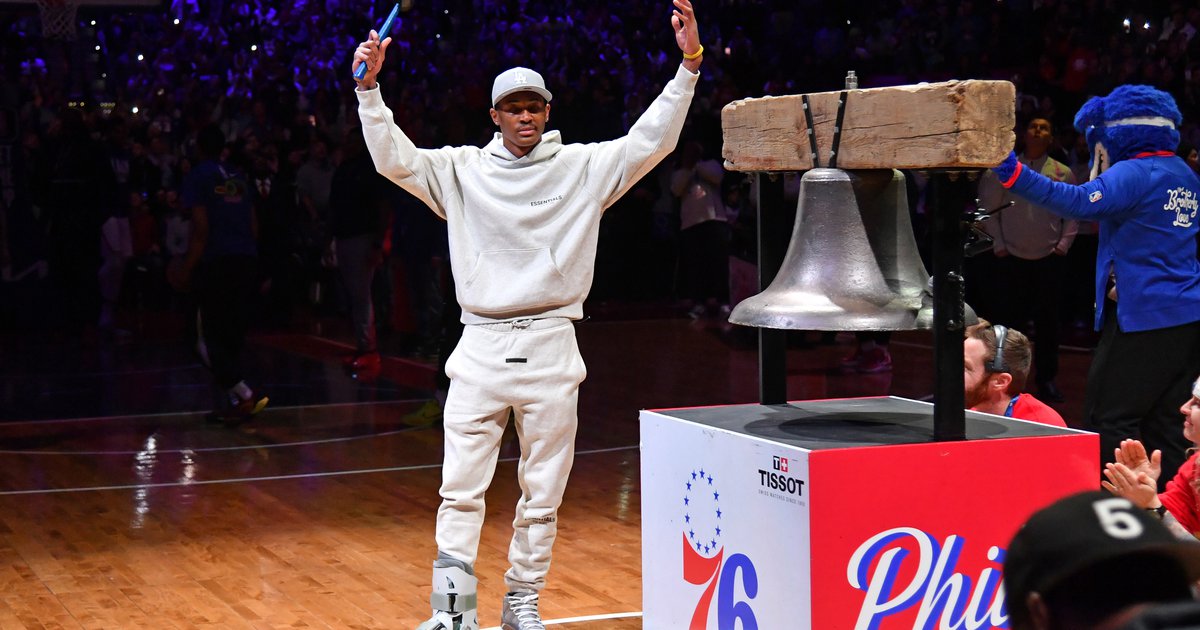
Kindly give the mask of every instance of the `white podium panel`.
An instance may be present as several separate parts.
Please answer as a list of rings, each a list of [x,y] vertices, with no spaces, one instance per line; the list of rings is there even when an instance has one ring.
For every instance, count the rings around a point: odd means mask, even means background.
[[[810,604],[808,590],[795,588],[809,575],[808,452],[762,439],[743,439],[723,429],[705,429],[652,412],[642,412],[642,491],[644,618],[645,628],[730,627],[739,614],[739,603],[754,600],[789,602],[788,609],[754,611],[760,628],[792,628],[797,614],[807,617]],[[658,625],[652,620],[672,620]]]

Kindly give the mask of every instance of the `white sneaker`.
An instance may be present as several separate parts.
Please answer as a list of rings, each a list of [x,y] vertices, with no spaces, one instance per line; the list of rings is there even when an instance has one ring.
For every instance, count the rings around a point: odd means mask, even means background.
[[[502,614],[502,630],[545,630],[538,609],[538,594],[534,592],[513,592],[505,595],[503,599]]]

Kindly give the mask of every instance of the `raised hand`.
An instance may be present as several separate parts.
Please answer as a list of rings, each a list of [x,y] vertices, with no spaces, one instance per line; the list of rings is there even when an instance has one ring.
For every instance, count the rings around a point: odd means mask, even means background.
[[[690,0],[672,0],[675,7],[671,20],[677,43],[680,49],[685,54],[685,67],[688,61],[693,62],[695,67],[699,67],[700,59],[696,54],[702,52],[694,10]],[[689,66],[690,71],[696,69]],[[687,60],[686,57],[695,57]]]
[[[392,40],[391,36],[385,39],[380,43],[377,30],[372,29],[367,41],[360,43],[354,54],[352,65],[352,72],[356,71],[361,64],[366,63],[368,68],[366,74],[361,80],[356,78],[356,82],[364,89],[374,89],[376,85],[376,78],[386,57],[386,51]]]

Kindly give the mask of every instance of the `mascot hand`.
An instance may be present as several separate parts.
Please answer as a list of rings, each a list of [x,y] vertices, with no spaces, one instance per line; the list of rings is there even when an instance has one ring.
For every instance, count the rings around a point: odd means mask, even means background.
[[[1017,168],[1018,162],[1017,156],[1014,152],[1010,152],[1009,156],[1001,163],[991,170],[997,175],[1001,182],[1006,182],[1010,179]]]

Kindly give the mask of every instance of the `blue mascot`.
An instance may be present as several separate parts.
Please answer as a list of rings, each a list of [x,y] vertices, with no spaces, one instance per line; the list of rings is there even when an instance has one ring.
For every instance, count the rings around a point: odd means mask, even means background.
[[[1084,134],[1091,152],[1092,180],[1079,186],[1055,182],[1021,165],[1013,153],[994,170],[1006,189],[1065,217],[1100,223],[1095,281],[1096,329],[1102,331],[1087,378],[1084,414],[1084,426],[1101,434],[1101,461],[1130,463],[1136,472],[1150,472],[1162,487],[1185,461],[1185,450],[1200,442],[1200,427],[1193,427],[1187,438],[1181,430],[1178,405],[1191,397],[1190,383],[1200,372],[1200,263],[1197,259],[1197,208],[1200,203],[1200,179],[1174,152],[1180,140],[1181,115],[1171,95],[1146,85],[1123,85],[1106,96],[1090,98],[1075,116],[1075,129]],[[1149,448],[1161,451],[1161,474],[1153,474],[1159,463],[1159,454],[1116,457],[1123,439],[1140,437]],[[1140,444],[1125,447],[1140,451]]]

